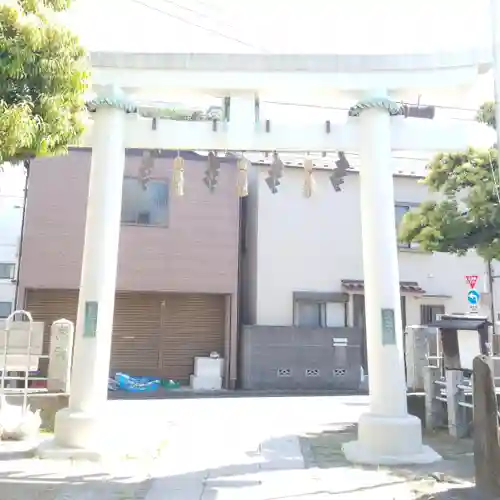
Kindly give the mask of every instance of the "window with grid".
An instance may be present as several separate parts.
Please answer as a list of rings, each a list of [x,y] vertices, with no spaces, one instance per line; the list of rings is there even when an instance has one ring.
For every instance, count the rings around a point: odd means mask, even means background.
[[[123,185],[121,223],[126,224],[132,224],[148,226],[166,226],[168,221],[168,183],[163,180],[149,180],[145,185],[139,178],[125,177]]]
[[[437,316],[445,313],[445,305],[439,305],[433,304],[435,305],[421,305],[421,324],[426,325],[434,323],[437,319]]]
[[[14,279],[15,277],[15,264],[13,263],[0,263],[0,279]]]
[[[325,304],[315,302],[301,301],[296,301],[296,322],[298,327],[318,328],[322,328],[326,326],[326,309]]]
[[[342,327],[346,326],[346,303],[336,302],[317,302],[313,301],[297,300],[295,307],[296,314],[295,324],[300,327],[311,328]]]

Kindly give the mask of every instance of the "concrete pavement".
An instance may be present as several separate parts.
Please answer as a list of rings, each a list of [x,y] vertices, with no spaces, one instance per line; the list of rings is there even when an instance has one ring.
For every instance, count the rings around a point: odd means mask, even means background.
[[[0,500],[18,500],[29,498],[40,500],[225,500],[289,500],[358,499],[379,497],[400,499],[415,498],[410,479],[386,470],[372,470],[351,466],[340,459],[323,468],[319,464],[304,461],[300,438],[323,433],[328,426],[341,426],[354,422],[367,405],[366,396],[340,396],[336,397],[313,397],[241,398],[137,401],[112,401],[107,404],[120,422],[124,441],[143,441],[145,445],[141,453],[104,464],[55,462],[0,456]]]

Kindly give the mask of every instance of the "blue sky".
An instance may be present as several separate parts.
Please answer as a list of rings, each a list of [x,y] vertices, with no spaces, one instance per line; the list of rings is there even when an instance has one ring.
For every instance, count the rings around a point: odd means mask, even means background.
[[[84,45],[91,50],[138,52],[309,53],[340,53],[363,54],[398,53],[428,53],[436,51],[456,51],[490,47],[489,0],[343,0],[84,0],[76,0],[72,8],[63,19],[81,38]],[[476,107],[479,103],[492,96],[492,78],[488,76],[478,79],[478,85],[467,101],[460,103],[465,107]]]
[[[116,50],[144,52],[162,51],[179,52],[256,52],[260,49],[276,53],[386,53],[431,52],[435,50],[457,50],[474,46],[485,46],[489,45],[488,0],[341,0],[112,0],[76,0],[68,19],[69,23],[81,36],[84,43],[92,50]],[[246,43],[239,43],[206,31],[213,30]],[[205,29],[194,26],[201,24]]]

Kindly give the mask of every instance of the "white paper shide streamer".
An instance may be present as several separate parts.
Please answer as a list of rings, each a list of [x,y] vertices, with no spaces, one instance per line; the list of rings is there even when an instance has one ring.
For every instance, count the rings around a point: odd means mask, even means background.
[[[184,159],[178,154],[173,163],[173,167],[172,186],[174,194],[178,196],[184,196]]]
[[[237,187],[238,197],[245,197],[249,195],[248,188],[248,169],[250,168],[250,164],[249,160],[242,156],[237,162],[238,172]]]
[[[304,172],[305,178],[304,176],[303,194],[305,198],[309,198],[313,195],[314,185],[313,170],[314,166],[313,164],[313,160],[307,157],[304,162]]]

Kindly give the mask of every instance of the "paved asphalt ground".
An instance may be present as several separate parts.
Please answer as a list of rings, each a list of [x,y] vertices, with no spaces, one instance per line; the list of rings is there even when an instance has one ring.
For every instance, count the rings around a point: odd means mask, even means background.
[[[341,453],[341,443],[356,436],[354,424],[367,406],[367,396],[286,397],[238,397],[133,401],[109,401],[107,409],[114,422],[113,433],[116,453],[114,459],[102,464],[45,461],[20,457],[5,444],[0,445],[0,500],[235,500],[304,500],[385,498],[392,499],[431,498],[460,498],[450,492],[440,494],[440,490],[460,487],[459,494],[466,493],[466,483],[470,478],[470,443],[463,441],[460,445],[432,435],[431,442],[447,457],[443,463],[426,469],[399,468],[391,469],[354,467],[345,462]]]

